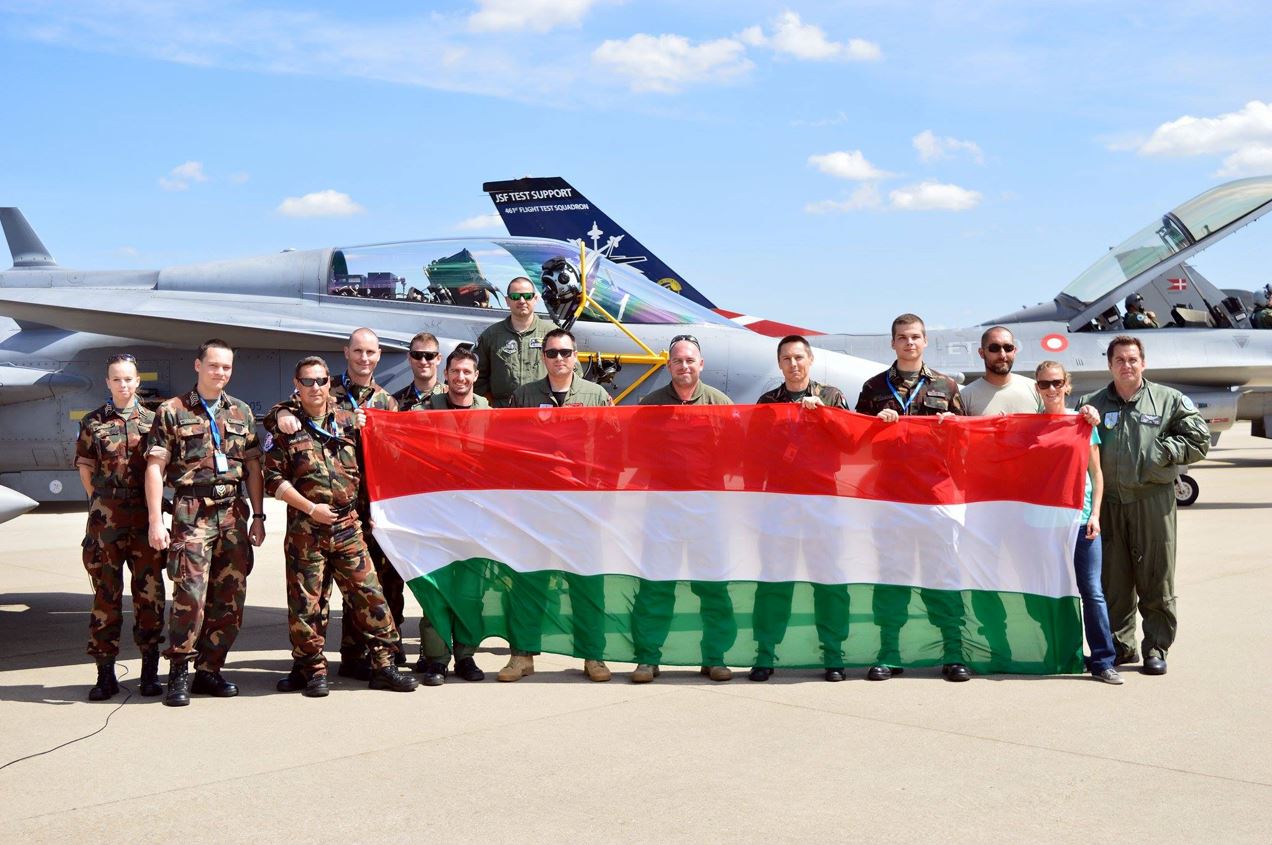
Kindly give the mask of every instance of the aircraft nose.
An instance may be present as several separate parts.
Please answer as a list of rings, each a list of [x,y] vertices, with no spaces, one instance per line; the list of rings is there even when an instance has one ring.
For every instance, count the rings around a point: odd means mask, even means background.
[[[6,522],[29,511],[37,506],[38,502],[16,491],[6,487],[0,486],[0,523]]]

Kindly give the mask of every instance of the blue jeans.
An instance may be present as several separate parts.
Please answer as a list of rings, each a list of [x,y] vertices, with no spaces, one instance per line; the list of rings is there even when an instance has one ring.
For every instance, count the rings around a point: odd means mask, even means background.
[[[1075,575],[1081,599],[1083,620],[1086,637],[1091,653],[1085,660],[1088,671],[1094,675],[1114,665],[1115,649],[1111,633],[1107,607],[1101,584],[1102,554],[1102,543],[1098,537],[1093,540],[1086,538],[1086,525],[1081,525],[1078,531],[1074,556]]]

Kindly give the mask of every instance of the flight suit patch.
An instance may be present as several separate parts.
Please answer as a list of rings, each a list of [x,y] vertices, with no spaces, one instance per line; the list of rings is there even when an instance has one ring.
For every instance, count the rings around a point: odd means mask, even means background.
[[[1113,411],[1111,412],[1107,412],[1104,417],[1104,424],[1106,428],[1113,428],[1117,424],[1120,417],[1120,411]]]

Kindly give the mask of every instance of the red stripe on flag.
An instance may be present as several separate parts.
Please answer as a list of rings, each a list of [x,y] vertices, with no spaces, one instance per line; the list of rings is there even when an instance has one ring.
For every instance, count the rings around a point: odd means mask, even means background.
[[[668,406],[412,412],[369,411],[364,437],[369,491],[374,500],[449,490],[707,490],[832,495],[932,505],[956,505],[969,502],[1011,500],[1076,509],[1081,507],[1090,429],[1075,416],[1055,417],[1039,415],[977,418],[907,418],[892,424],[851,412],[825,408],[806,410],[795,404],[741,406]]]

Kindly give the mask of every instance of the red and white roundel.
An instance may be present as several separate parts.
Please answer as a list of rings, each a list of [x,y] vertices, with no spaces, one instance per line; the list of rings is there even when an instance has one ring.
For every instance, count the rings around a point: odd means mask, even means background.
[[[1069,344],[1067,339],[1064,335],[1055,333],[1044,336],[1039,343],[1046,352],[1057,353],[1066,350]]]

